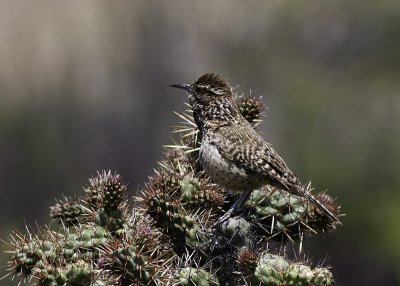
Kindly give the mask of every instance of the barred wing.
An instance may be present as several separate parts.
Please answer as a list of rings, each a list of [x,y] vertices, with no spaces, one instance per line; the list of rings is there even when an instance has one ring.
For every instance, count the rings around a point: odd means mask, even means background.
[[[291,189],[291,185],[298,182],[297,178],[296,178],[283,160],[271,146],[270,144],[264,141],[261,137],[252,127],[239,125],[236,129],[235,126],[227,126],[219,127],[213,135],[213,140],[219,151],[222,156],[233,163],[238,165],[245,169],[248,172],[263,175],[273,183],[287,190]]]

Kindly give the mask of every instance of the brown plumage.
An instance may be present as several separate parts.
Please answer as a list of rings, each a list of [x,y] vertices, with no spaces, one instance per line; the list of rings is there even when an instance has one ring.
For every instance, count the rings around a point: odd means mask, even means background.
[[[185,89],[189,94],[189,98],[195,121],[200,131],[201,141],[199,156],[201,166],[214,182],[230,190],[243,192],[241,198],[232,206],[229,215],[243,204],[252,191],[266,184],[275,186],[294,194],[308,199],[332,220],[338,222],[338,218],[306,189],[270,144],[266,142],[244,117],[240,114],[230,86],[222,77],[214,74],[209,73],[202,76],[193,84],[174,84],[173,87]]]

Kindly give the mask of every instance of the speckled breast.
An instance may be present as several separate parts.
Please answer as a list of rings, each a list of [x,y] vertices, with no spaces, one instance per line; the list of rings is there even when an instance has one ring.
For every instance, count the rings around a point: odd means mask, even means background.
[[[265,178],[253,173],[248,172],[240,166],[222,157],[215,144],[204,138],[199,151],[199,161],[201,167],[207,175],[211,178],[213,182],[231,191],[243,191],[251,189],[252,190],[256,189],[266,183]]]

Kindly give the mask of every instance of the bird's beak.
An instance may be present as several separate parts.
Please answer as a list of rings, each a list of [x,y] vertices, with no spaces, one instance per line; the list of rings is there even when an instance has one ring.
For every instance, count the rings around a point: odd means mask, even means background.
[[[175,83],[177,84],[171,84],[170,87],[179,88],[179,89],[183,89],[189,93],[193,93],[192,85],[188,84],[181,84]]]

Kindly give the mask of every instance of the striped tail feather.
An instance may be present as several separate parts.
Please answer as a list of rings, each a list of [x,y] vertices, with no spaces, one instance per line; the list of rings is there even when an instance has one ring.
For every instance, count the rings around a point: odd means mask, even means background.
[[[337,215],[332,211],[317,198],[309,191],[309,187],[310,185],[307,186],[303,186],[299,184],[296,184],[294,188],[295,190],[295,194],[296,194],[307,199],[308,200],[317,207],[324,214],[332,221],[339,224],[340,225],[342,225]]]

